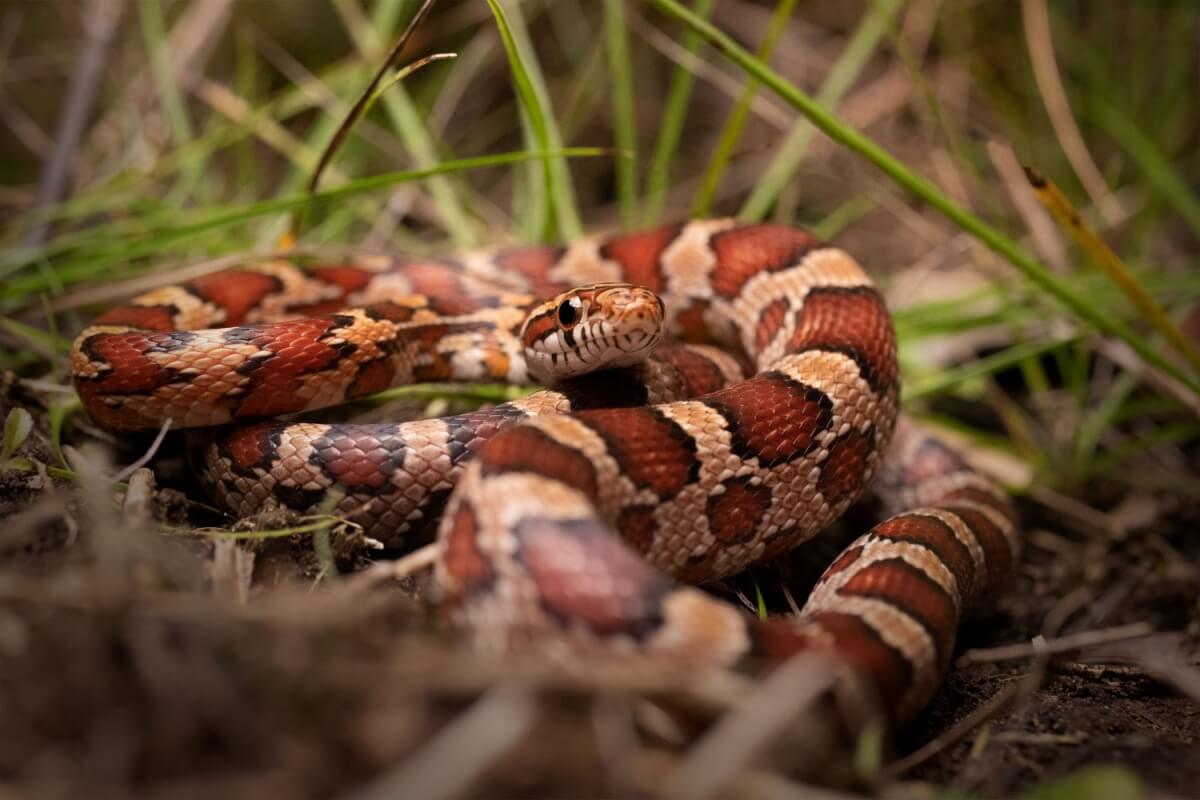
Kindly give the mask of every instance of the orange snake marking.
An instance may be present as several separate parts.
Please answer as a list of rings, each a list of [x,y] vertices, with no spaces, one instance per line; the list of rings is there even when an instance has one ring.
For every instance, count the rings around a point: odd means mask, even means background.
[[[1014,513],[1006,495],[945,447],[907,422],[897,426],[899,384],[894,333],[884,303],[863,271],[848,255],[792,228],[700,221],[605,243],[598,251],[611,256],[627,248],[636,254],[638,275],[654,275],[667,308],[703,321],[702,337],[735,342],[756,365],[753,377],[704,395],[640,408],[618,408],[533,418],[498,434],[481,447],[451,495],[439,538],[438,585],[453,617],[482,646],[514,647],[566,639],[576,648],[620,647],[726,664],[748,659],[773,662],[805,650],[821,650],[844,664],[843,680],[857,684],[852,696],[878,699],[890,720],[905,721],[928,701],[949,663],[963,610],[1006,575],[1020,546]],[[675,581],[711,581],[740,571],[818,534],[859,497],[876,474],[887,503],[913,502],[854,542],[825,572],[797,618],[760,621]],[[450,542],[468,525],[477,555],[490,566],[486,586],[457,571],[463,560],[450,557]],[[659,258],[653,271],[641,260],[649,249]]]
[[[268,262],[149,293],[97,319],[77,340],[70,359],[80,397],[95,422],[117,430],[246,422],[197,434],[198,472],[220,506],[241,517],[275,504],[310,512],[337,494],[335,509],[389,548],[408,549],[437,539],[436,581],[450,616],[482,645],[521,646],[564,638],[578,648],[615,647],[720,663],[775,661],[808,649],[832,654],[860,698],[877,697],[890,719],[903,722],[927,702],[948,665],[962,613],[1001,582],[1020,554],[1020,533],[1009,498],[949,449],[897,416],[899,383],[894,332],[882,298],[851,256],[796,228],[713,219],[582,240],[563,247],[520,247],[466,254],[453,260],[380,258],[303,270],[285,262]],[[411,379],[528,381],[531,372],[555,374],[526,358],[523,335],[562,355],[550,362],[612,354],[658,334],[610,334],[597,315],[608,286],[625,281],[646,286],[662,298],[632,314],[663,315],[668,334],[725,348],[675,344],[636,366],[583,375],[514,401],[452,417],[382,425],[333,424],[257,419],[335,404]],[[760,621],[678,581],[712,581],[762,561],[816,535],[862,494],[871,481],[893,515],[857,540],[826,570],[797,618]],[[539,301],[584,284],[577,293],[539,308]]]

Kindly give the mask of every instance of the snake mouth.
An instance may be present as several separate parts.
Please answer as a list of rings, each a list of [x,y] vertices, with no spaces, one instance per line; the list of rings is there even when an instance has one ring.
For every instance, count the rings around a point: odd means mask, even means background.
[[[627,353],[642,352],[658,344],[662,337],[659,330],[636,328],[624,333],[615,335],[610,338],[611,345],[617,349]]]
[[[645,360],[662,339],[665,315],[662,301],[651,290],[626,284],[597,284],[567,292],[532,312],[522,331],[527,363],[533,376],[546,383],[596,370],[633,365]]]
[[[589,330],[592,326],[578,328],[572,337],[576,345],[563,348],[560,352],[551,354],[551,360],[554,367],[564,375],[574,375],[601,369],[629,366],[643,361],[662,339],[661,329],[631,328],[621,331],[610,330],[607,324]]]

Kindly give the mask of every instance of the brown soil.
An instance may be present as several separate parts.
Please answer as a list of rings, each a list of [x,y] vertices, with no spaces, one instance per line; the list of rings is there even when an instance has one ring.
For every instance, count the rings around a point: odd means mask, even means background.
[[[679,675],[666,666],[615,661],[573,667],[524,658],[497,663],[464,654],[422,602],[422,583],[372,580],[361,573],[316,584],[317,561],[307,538],[275,540],[254,548],[255,576],[248,602],[240,602],[231,547],[216,556],[207,541],[187,534],[168,534],[92,495],[86,479],[78,491],[29,473],[8,473],[0,484],[0,508],[8,519],[0,544],[0,779],[17,796],[217,796],[330,797],[366,787],[391,796],[439,796],[447,784],[483,797],[655,796],[653,789],[705,727],[734,706],[714,675]],[[1200,704],[1175,689],[1193,692],[1200,617],[1200,543],[1191,533],[1198,509],[1181,507],[1121,541],[1075,532],[1034,503],[1023,504],[1031,541],[1019,573],[991,608],[974,615],[961,634],[960,651],[1024,642],[1044,631],[1060,635],[1144,622],[1154,635],[1100,645],[1039,661],[1029,657],[967,664],[955,668],[929,709],[897,737],[896,755],[918,762],[866,776],[826,764],[822,777],[890,795],[922,781],[991,797],[1008,796],[1093,763],[1126,765],[1157,791],[1190,796],[1200,779]],[[812,573],[789,564],[760,568],[756,578],[770,591],[783,575]],[[185,478],[176,441],[158,459],[161,474]],[[22,454],[50,462],[43,419]],[[158,491],[159,514],[188,516],[177,491]],[[758,777],[784,779],[797,762],[786,759]],[[987,720],[971,717],[1004,696],[1008,705]],[[192,509],[191,524],[217,522]],[[936,753],[914,757],[934,741]]]

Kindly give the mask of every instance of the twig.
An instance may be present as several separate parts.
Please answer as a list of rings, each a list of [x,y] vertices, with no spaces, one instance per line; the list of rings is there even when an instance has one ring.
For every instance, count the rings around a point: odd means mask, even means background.
[[[169,417],[164,419],[154,440],[143,455],[120,471],[113,479],[112,483],[119,483],[123,481],[150,461],[161,445],[172,424],[172,419]]]
[[[1138,667],[1152,677],[1171,686],[1181,693],[1200,703],[1200,670],[1186,664],[1147,656],[1138,656],[1133,659]]]
[[[893,779],[940,753],[992,718],[998,715],[1021,694],[1022,684],[1019,680],[1008,684],[975,710],[952,727],[907,756],[897,759],[886,766],[882,772],[882,778]]]
[[[1074,529],[1086,535],[1100,534],[1106,537],[1114,537],[1118,532],[1115,524],[1107,514],[1081,501],[1044,486],[1031,485],[1028,493],[1029,497],[1056,514]]]
[[[124,521],[131,524],[143,524],[149,522],[152,518],[152,507],[155,489],[155,478],[152,470],[139,468],[130,473],[125,494],[121,506],[121,514]]]
[[[308,192],[314,192],[318,186],[321,174],[328,163],[374,96],[376,88],[389,68],[394,65],[408,41],[432,8],[436,0],[425,0],[392,48],[367,86],[351,108],[344,120],[321,155],[308,184]]]
[[[757,769],[748,769],[739,774],[731,783],[725,796],[734,797],[744,800],[859,800],[861,795],[796,782],[779,774]],[[637,796],[660,797],[661,776],[669,774],[676,768],[678,761],[676,754],[660,749],[643,747],[636,756],[634,766],[636,784],[643,792]]]
[[[1093,345],[1096,350],[1122,368],[1173,397],[1199,417],[1200,415],[1200,398],[1187,386],[1143,359],[1130,347],[1125,343],[1117,340],[1099,339]]]
[[[437,557],[437,544],[429,544],[399,559],[389,562],[378,562],[370,567],[365,572],[389,577],[395,580],[400,580],[432,567]]]
[[[1031,658],[1036,655],[1053,655],[1149,636],[1156,632],[1154,627],[1144,621],[1115,627],[1072,634],[1055,639],[1044,639],[1039,636],[1031,642],[989,648],[968,650],[956,661],[956,666]]]

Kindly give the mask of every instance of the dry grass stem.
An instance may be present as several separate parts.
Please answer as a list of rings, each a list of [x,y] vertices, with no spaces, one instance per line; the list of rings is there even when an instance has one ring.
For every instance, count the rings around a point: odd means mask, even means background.
[[[992,648],[968,650],[955,661],[959,666],[1030,658],[1039,655],[1055,655],[1083,650],[1117,642],[1148,637],[1155,633],[1155,629],[1147,623],[1134,623],[1105,629],[1081,632],[1054,639],[1043,639],[1039,636],[1032,642]]]
[[[443,800],[459,796],[528,732],[536,719],[536,700],[529,692],[510,686],[493,689],[458,717],[439,731],[426,745],[393,769],[384,773],[359,790],[348,795],[349,800],[391,800],[395,798],[421,798],[425,800]]]
[[[1046,0],[1022,0],[1022,13],[1026,34],[1026,40],[1034,75],[1043,103],[1066,157],[1101,215],[1111,227],[1126,216],[1118,198],[1114,196],[1092,157],[1075,121],[1057,63]]]
[[[774,743],[785,728],[804,728],[807,716],[812,714],[819,700],[834,690],[840,671],[830,658],[821,654],[806,653],[794,657],[776,669],[742,702],[721,719],[708,733],[695,744],[677,766],[664,790],[664,796],[700,800],[714,796]],[[810,730],[813,739],[821,738],[817,730]]]

